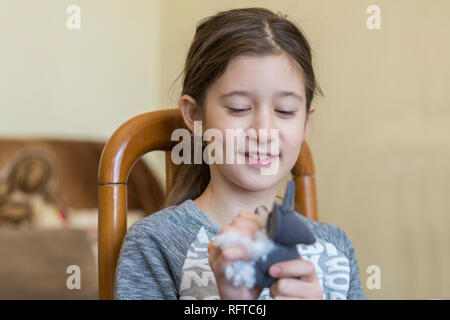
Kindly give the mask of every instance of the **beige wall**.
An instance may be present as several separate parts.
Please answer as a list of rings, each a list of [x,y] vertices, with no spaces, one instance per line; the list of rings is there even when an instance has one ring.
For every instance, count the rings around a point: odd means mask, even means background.
[[[450,297],[450,198],[448,194],[450,187],[450,96],[448,89],[450,78],[449,52],[450,2],[443,0],[409,0],[275,1],[105,1],[4,1],[0,2],[0,38],[4,39],[0,45],[0,88],[0,135],[30,135],[69,136],[105,139],[123,122],[131,117],[154,108],[176,107],[181,81],[170,88],[171,83],[180,73],[197,21],[222,9],[250,6],[262,6],[284,12],[303,29],[313,48],[317,76],[326,97],[315,100],[317,107],[308,141],[313,152],[317,175],[319,220],[343,227],[353,242],[361,272],[361,280],[367,296],[372,299],[421,299]],[[80,5],[82,12],[82,28],[78,31],[67,31],[65,8],[72,3]],[[368,30],[366,9],[371,3],[381,7],[381,30]],[[377,264],[381,269],[381,290],[368,290],[366,268]],[[163,180],[163,166],[161,155],[147,157]]]
[[[108,138],[121,123],[130,118],[161,105],[159,42],[162,28],[160,12],[160,1],[134,0],[130,1],[112,0],[41,0],[37,1],[21,0],[0,0],[0,136],[45,136],[63,138],[82,138],[102,141]],[[70,30],[65,26],[69,15],[65,11],[70,4],[77,4],[81,10],[81,30]],[[153,164],[160,155],[146,158]]]

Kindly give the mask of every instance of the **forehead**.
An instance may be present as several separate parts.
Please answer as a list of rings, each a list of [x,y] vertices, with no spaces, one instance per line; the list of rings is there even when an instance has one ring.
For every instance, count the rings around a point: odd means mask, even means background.
[[[300,68],[289,55],[283,53],[274,55],[256,56],[243,55],[235,58],[231,61],[223,75],[212,85],[211,90],[218,94],[224,91],[233,90],[247,90],[255,92],[256,95],[264,95],[279,91],[293,91],[303,96],[305,93],[303,76]]]

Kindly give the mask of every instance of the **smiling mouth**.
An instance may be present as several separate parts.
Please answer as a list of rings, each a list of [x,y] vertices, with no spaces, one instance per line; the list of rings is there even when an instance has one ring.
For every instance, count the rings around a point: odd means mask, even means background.
[[[275,154],[273,155],[269,153],[265,153],[263,154],[244,152],[246,153],[240,153],[245,159],[245,164],[256,167],[266,167],[270,166],[275,159],[281,155],[279,154]]]
[[[246,158],[250,158],[258,160],[264,160],[277,157],[279,156],[279,154],[275,154],[273,155],[270,153],[255,153],[245,152],[244,154]]]

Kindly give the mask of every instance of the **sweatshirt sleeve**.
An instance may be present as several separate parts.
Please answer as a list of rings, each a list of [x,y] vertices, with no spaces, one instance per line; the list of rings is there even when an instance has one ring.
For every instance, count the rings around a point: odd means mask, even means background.
[[[165,254],[155,233],[149,232],[138,221],[127,232],[122,245],[116,270],[114,290],[114,299],[139,300],[177,300],[177,290],[166,259]]]
[[[342,230],[344,237],[347,249],[347,255],[350,262],[350,279],[349,288],[347,296],[347,300],[365,300],[367,299],[363,290],[362,285],[360,279],[360,273],[358,263],[355,256],[355,250],[353,245],[346,233]]]

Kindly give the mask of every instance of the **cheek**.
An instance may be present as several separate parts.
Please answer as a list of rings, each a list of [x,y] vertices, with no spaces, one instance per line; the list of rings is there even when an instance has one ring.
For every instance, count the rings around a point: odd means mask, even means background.
[[[291,148],[297,147],[301,147],[300,146],[304,139],[304,130],[303,126],[289,126],[291,127],[287,127],[280,131],[280,134],[282,137],[283,146],[287,146]]]
[[[226,130],[229,129],[233,130],[242,127],[242,124],[237,121],[233,121],[227,118],[228,117],[221,116],[209,115],[204,122],[204,128],[213,129],[219,130],[222,134],[225,142],[226,133]]]
[[[304,140],[304,132],[301,127],[296,128],[292,128],[288,130],[283,130],[281,138],[282,153],[285,161],[295,163],[296,160],[300,152],[301,146]]]

